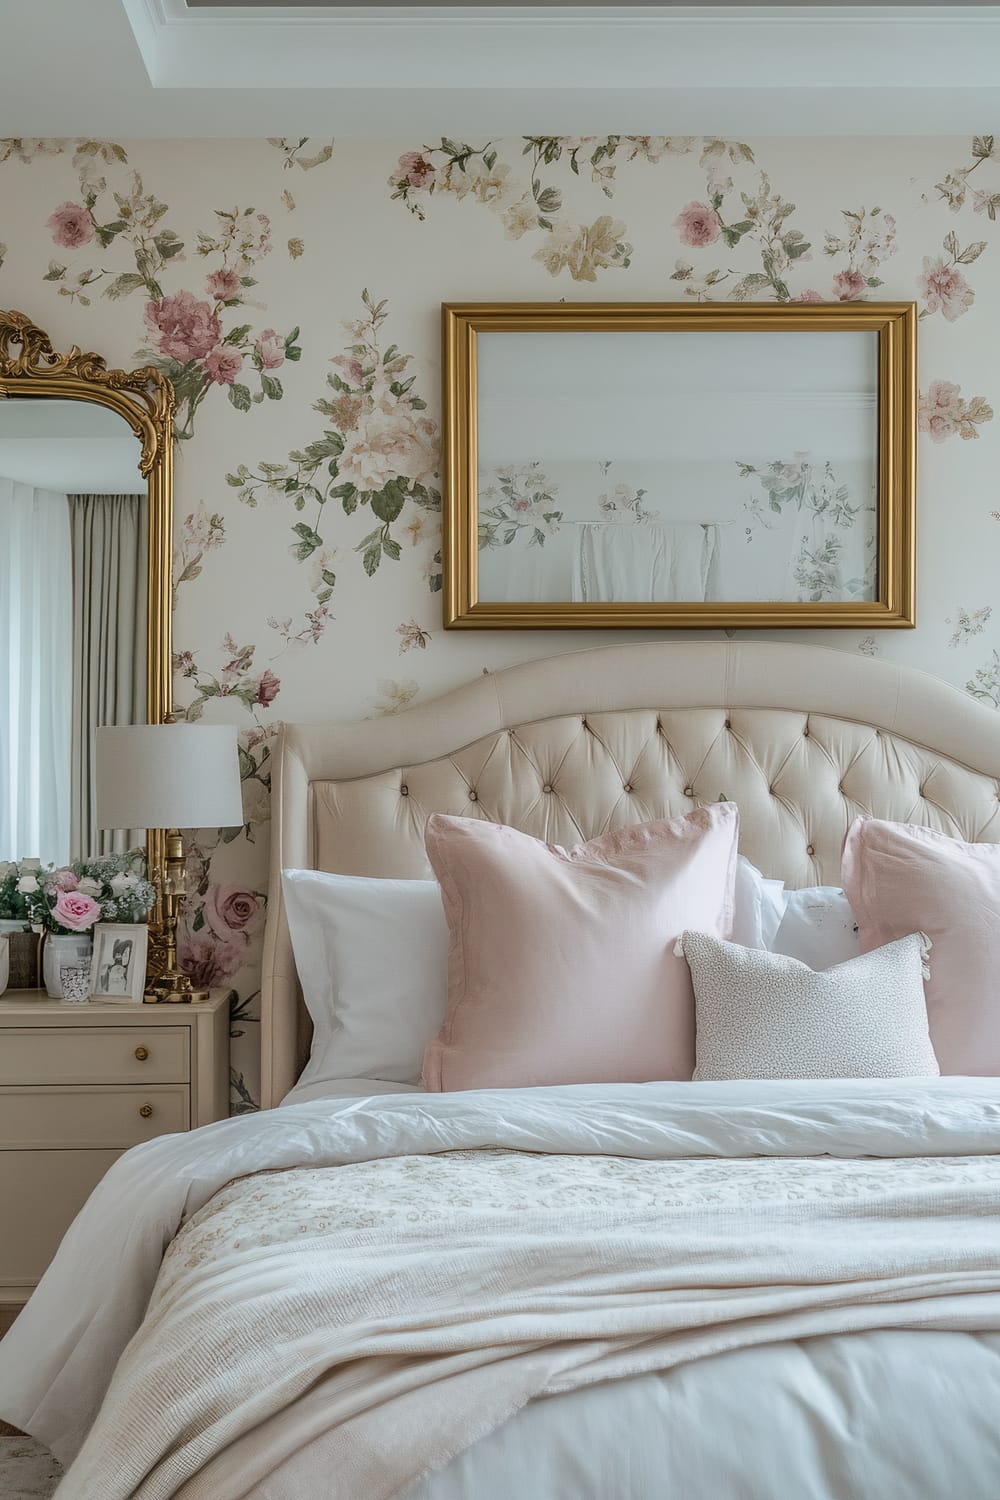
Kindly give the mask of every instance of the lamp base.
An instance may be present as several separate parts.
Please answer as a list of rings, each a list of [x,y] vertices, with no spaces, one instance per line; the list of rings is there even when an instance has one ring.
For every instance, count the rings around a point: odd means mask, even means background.
[[[209,997],[209,990],[195,988],[187,975],[177,970],[168,969],[149,983],[144,995],[144,1003],[150,1004],[163,1003],[205,1003]]]

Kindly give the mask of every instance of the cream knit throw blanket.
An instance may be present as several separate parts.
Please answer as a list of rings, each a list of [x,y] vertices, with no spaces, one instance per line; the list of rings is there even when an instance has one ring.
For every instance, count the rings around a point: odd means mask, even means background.
[[[897,1327],[1000,1331],[1000,1135],[1000,1091],[993,1081],[948,1079],[892,1085],[710,1085],[517,1091],[453,1100],[393,1100],[330,1108],[322,1121],[312,1105],[288,1111],[288,1127],[325,1137],[324,1149],[298,1147],[308,1161],[344,1160],[344,1136],[366,1135],[353,1157],[369,1165],[316,1174],[288,1171],[285,1184],[251,1178],[227,1190],[245,1233],[209,1204],[176,1240],[143,1325],[122,1356],[96,1423],[58,1492],[60,1500],[238,1499],[249,1486],[220,1478],[212,1458],[322,1382],[315,1421],[334,1438],[330,1496],[387,1500],[479,1438],[533,1397],[655,1369],[729,1349],[821,1334]],[[594,1159],[630,1157],[604,1175],[595,1181]],[[489,1113],[500,1151],[479,1151]],[[524,1159],[509,1152],[547,1147],[562,1155]],[[280,1424],[271,1423],[270,1457],[281,1456]],[[415,1191],[402,1186],[415,1142]],[[866,1140],[883,1161],[857,1160]],[[254,1170],[254,1153],[240,1143],[245,1172]],[[302,1176],[322,1176],[329,1186],[303,1186]],[[258,1151],[256,1168],[278,1164]]]

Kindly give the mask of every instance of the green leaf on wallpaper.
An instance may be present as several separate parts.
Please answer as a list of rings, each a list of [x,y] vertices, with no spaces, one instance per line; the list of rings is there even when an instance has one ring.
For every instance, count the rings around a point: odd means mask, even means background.
[[[963,251],[957,256],[957,263],[964,265],[968,265],[975,261],[983,252],[986,248],[986,241],[980,241],[972,243]]]
[[[410,498],[424,509],[432,511],[439,511],[441,506],[441,499],[440,492],[430,489],[418,482],[413,482],[410,489]]]
[[[304,561],[315,551],[323,545],[323,538],[305,522],[298,522],[292,528],[293,532],[301,539],[299,543],[293,546],[292,553],[299,561]]]
[[[876,288],[884,284],[881,278],[871,276],[866,279],[866,285],[872,288]]]
[[[305,497],[301,494],[296,497],[297,498],[293,501],[295,510],[301,512],[305,507]]]
[[[164,230],[154,236],[153,242],[159,254],[163,260],[168,260],[179,254],[184,248],[183,242],[172,230]]]
[[[331,571],[324,569],[321,574],[323,582],[328,585],[328,587],[332,589],[336,583],[336,575]]]
[[[401,559],[401,550],[400,545],[393,539],[388,537],[383,540],[381,545],[383,554],[397,561]]]
[[[191,930],[197,932],[203,929],[205,925],[205,920],[203,910],[199,908],[191,924]]]
[[[223,343],[230,345],[237,345],[243,342],[249,334],[252,326],[249,323],[235,326],[225,337]]]
[[[562,195],[558,189],[550,186],[543,189],[534,195],[539,211],[545,215],[558,213],[562,205]]]
[[[732,290],[730,295],[734,301],[746,301],[752,293],[761,289],[769,284],[768,277],[761,273],[756,272],[748,274],[740,280]]]
[[[483,154],[483,162],[488,171],[492,171],[497,159],[497,152],[491,149]]]
[[[246,780],[254,776],[256,771],[256,766],[250,754],[242,745],[238,745],[238,758],[240,781]]]
[[[247,275],[243,275],[239,279],[241,286],[248,288],[258,284],[256,279]]]
[[[387,348],[382,356],[382,366],[387,365],[390,361],[398,352],[398,345],[394,343]]]
[[[397,478],[388,482],[381,491],[373,493],[371,497],[371,508],[373,512],[380,520],[389,523],[397,519],[403,508],[406,498],[406,493]]]
[[[111,300],[120,300],[134,291],[144,286],[144,277],[135,273],[123,273],[113,279],[104,290],[104,295]]]
[[[419,397],[411,397],[409,403],[412,409],[417,410],[427,410],[427,402]]]
[[[244,385],[237,383],[230,386],[228,395],[230,403],[239,411],[249,411],[251,407],[251,397],[248,388]]]
[[[974,136],[972,144],[972,155],[978,159],[986,159],[992,156],[994,152],[994,136],[990,135]]]
[[[307,463],[317,465],[332,457],[337,458],[342,454],[344,447],[344,438],[334,430],[326,430],[322,438],[309,443],[304,451],[304,458]]]
[[[261,374],[261,382],[264,395],[269,399],[274,400],[280,400],[283,395],[283,388],[280,379],[263,372]]]
[[[116,221],[103,226],[99,225],[95,226],[95,232],[98,243],[102,248],[107,248],[112,244],[117,234],[121,232],[124,227],[123,221]]]
[[[957,234],[952,230],[945,237],[943,243],[944,249],[951,255],[957,258],[959,254],[959,243]]]
[[[377,569],[381,558],[381,546],[380,542],[376,542],[367,548],[364,553],[363,560],[364,570],[368,576],[372,576]]]
[[[330,489],[330,497],[340,499],[345,514],[349,515],[354,513],[358,506],[358,492],[356,486],[351,483],[346,483]]]
[[[50,260],[47,271],[44,275],[42,279],[46,281],[57,281],[62,279],[65,275],[68,267],[54,260]]]

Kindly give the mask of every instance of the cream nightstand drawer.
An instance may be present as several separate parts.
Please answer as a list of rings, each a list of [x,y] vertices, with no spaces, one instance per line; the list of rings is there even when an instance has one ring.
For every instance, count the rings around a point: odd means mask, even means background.
[[[0,1035],[0,1085],[66,1084],[187,1083],[190,1077],[190,1031],[188,1027],[160,1027],[99,1026],[69,1030],[52,1028],[5,1029]]]
[[[80,1149],[125,1148],[164,1134],[188,1129],[190,1118],[189,1089],[185,1086],[154,1085],[146,1088],[132,1087],[0,1088],[0,1150],[16,1145],[19,1149]]]
[[[0,1203],[3,1207],[2,1254],[0,1258],[0,1302],[22,1300],[28,1289],[40,1279],[68,1226],[101,1178],[121,1153],[117,1150],[91,1151],[50,1151],[41,1156],[37,1151],[5,1150],[0,1151]],[[39,1190],[40,1166],[44,1169],[43,1190]]]

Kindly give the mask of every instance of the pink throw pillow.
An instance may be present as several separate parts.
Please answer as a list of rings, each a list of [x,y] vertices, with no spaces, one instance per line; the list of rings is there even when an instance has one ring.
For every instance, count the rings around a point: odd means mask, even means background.
[[[688,965],[673,951],[676,938],[689,927],[728,938],[732,924],[738,829],[736,804],[725,801],[674,819],[629,827],[566,850],[495,823],[436,814],[428,818],[425,838],[429,858],[440,884],[450,934],[447,1019],[424,1053],[423,1084],[430,1091],[579,1083],[691,1079],[694,1067],[694,1001]]]
[[[869,951],[919,930],[932,940],[926,995],[930,1036],[943,1075],[1000,1075],[1000,845],[964,842],[925,827],[860,818],[850,827],[843,852],[842,885],[858,922],[862,951]]]

